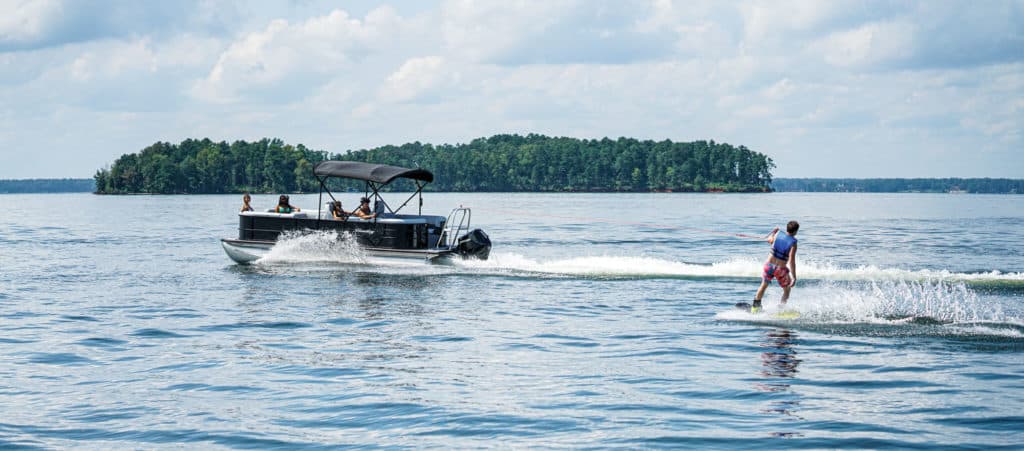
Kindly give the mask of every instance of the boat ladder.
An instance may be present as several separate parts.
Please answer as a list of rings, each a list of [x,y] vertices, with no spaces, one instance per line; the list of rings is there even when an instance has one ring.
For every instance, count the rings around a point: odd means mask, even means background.
[[[454,248],[461,233],[469,231],[471,220],[471,209],[459,206],[451,211],[445,223],[445,229],[439,238],[436,247],[441,247]]]

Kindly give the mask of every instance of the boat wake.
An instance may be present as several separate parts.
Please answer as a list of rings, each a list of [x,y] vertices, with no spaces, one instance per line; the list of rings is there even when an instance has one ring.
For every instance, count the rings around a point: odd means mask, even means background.
[[[987,302],[963,283],[948,283],[940,281],[892,281],[882,280],[865,283],[841,281],[832,281],[796,291],[784,309],[774,300],[766,299],[764,312],[756,314],[731,308],[716,314],[717,319],[813,329],[828,333],[847,333],[860,335],[897,336],[914,335],[971,338],[990,338],[1009,339],[1024,344],[1024,319],[1013,313],[1006,313],[998,303]],[[782,320],[776,312],[799,312]]]
[[[364,264],[368,262],[367,255],[351,236],[347,233],[341,234],[335,231],[317,231],[295,232],[288,231],[283,233],[274,246],[262,257],[255,262],[259,264],[326,263],[349,264]]]
[[[763,261],[755,258],[737,258],[708,264],[684,262],[645,256],[584,256],[549,260],[530,258],[520,254],[495,252],[486,260],[449,260],[450,265],[425,265],[421,262],[399,262],[392,259],[373,259],[354,240],[332,231],[319,231],[307,233],[286,233],[268,253],[258,260],[259,264],[321,263],[374,265],[385,271],[397,267],[411,267],[408,271],[433,274],[465,274],[522,277],[555,277],[609,279],[707,279],[730,280],[746,283],[760,278]],[[970,287],[1009,291],[1024,291],[1024,273],[992,271],[982,272],[958,272],[945,270],[889,268],[867,265],[852,267],[804,259],[799,266],[799,285],[802,291],[807,286],[837,281],[860,282],[940,282],[948,284],[964,284]]]
[[[680,262],[650,257],[624,256],[586,256],[545,261],[533,259],[517,254],[493,253],[488,261],[466,260],[455,264],[468,270],[501,272],[511,274],[606,278],[623,278],[740,279],[747,281],[760,278],[763,261],[751,258],[734,259],[708,264]],[[995,270],[987,272],[969,273],[925,269],[917,270],[871,266],[843,267],[831,264],[804,260],[799,263],[799,281],[860,281],[864,282],[901,281],[963,283],[973,287],[987,287],[1013,289],[1024,289],[1024,273],[1005,273]]]
[[[870,266],[844,267],[803,260],[800,264],[800,284],[788,304],[789,310],[796,309],[800,315],[796,318],[771,315],[780,310],[776,299],[765,298],[766,314],[754,315],[730,307],[715,316],[721,320],[770,324],[818,330],[827,333],[892,336],[914,335],[972,337],[999,337],[1024,345],[1024,319],[1019,311],[1005,313],[999,305],[979,296],[976,287],[997,287],[1011,291],[1024,290],[1024,274],[994,271],[978,273],[874,267]],[[532,278],[651,279],[677,279],[734,280],[746,284],[760,277],[761,262],[754,259],[734,259],[711,264],[688,263],[651,257],[625,256],[589,256],[547,260],[528,258],[516,253],[494,253],[489,260],[452,260],[448,266],[370,259],[355,242],[332,232],[286,234],[257,264],[267,265],[315,263],[318,268],[331,271],[358,265],[388,274],[401,275],[491,276]],[[772,290],[769,295],[777,297],[780,291]]]

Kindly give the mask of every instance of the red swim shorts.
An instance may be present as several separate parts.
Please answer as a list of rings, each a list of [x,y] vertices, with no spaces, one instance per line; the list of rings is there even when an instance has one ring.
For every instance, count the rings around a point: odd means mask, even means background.
[[[781,287],[787,287],[791,286],[792,282],[789,276],[789,269],[785,266],[779,266],[772,263],[766,263],[763,269],[763,273],[762,277],[764,282],[771,282],[772,278],[776,279]]]

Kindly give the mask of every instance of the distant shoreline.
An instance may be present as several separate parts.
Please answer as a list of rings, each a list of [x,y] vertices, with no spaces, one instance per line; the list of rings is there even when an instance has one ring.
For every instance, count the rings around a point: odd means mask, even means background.
[[[862,179],[850,178],[775,178],[770,185],[776,192],[839,192],[862,193],[939,193],[962,194],[1024,194],[1024,180],[1003,178],[866,178]]]
[[[772,181],[773,192],[825,192],[848,193],[911,193],[988,194],[1024,194],[1024,179],[986,178],[882,178],[861,179],[840,178],[779,178]],[[80,178],[47,179],[36,178],[32,179],[0,179],[0,194],[73,193],[95,193],[95,180],[90,178]],[[548,193],[621,193],[656,192],[663,193],[667,191],[495,191],[493,192]],[[136,193],[96,193],[104,195],[167,195],[160,193],[134,192]],[[207,194],[243,194],[239,191],[235,193],[209,193],[171,194],[176,195]],[[251,194],[281,194],[274,192],[251,192]],[[291,194],[308,194],[311,192],[292,192]],[[435,192],[468,192],[466,191],[431,191]]]
[[[47,179],[36,178],[32,179],[0,179],[0,194],[56,193],[94,192],[95,188],[95,181],[92,179],[61,178]]]

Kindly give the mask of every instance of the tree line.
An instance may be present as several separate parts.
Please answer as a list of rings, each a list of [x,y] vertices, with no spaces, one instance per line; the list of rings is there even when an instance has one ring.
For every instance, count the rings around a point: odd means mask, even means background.
[[[476,139],[468,143],[434,145],[417,142],[396,146],[390,145],[335,154],[286,144],[279,139],[263,139],[255,142],[237,141],[231,143],[189,139],[177,144],[158,142],[136,153],[122,155],[110,167],[98,170],[94,176],[96,193],[173,193],[304,192],[317,191],[319,183],[311,173],[315,164],[326,159],[340,159],[427,169],[435,174],[435,182],[426,188],[435,191],[685,191],[763,192],[771,189],[773,162],[769,157],[744,147],[710,141],[683,142],[640,140],[629,138],[582,139],[532,135],[500,135]],[[331,190],[362,189],[362,181],[334,181]],[[407,182],[393,183],[392,190],[408,190],[413,186]]]
[[[933,193],[983,193],[1024,194],[1024,180],[999,178],[879,178],[864,179],[780,178],[773,181],[773,188],[777,191],[820,192],[859,192],[882,193],[914,192]]]
[[[89,192],[94,190],[95,185],[93,179],[73,179],[65,178],[63,179],[30,179],[0,180],[0,193],[57,193],[80,192]]]
[[[157,142],[137,152],[121,155],[110,167],[98,170],[94,175],[95,192],[103,194],[148,193],[168,194],[258,192],[294,192],[315,191],[318,185],[312,175],[312,169],[315,163],[327,158],[326,152],[311,150],[302,145],[286,145],[279,139],[264,139],[255,142],[237,141],[232,143],[214,142],[209,139],[187,139],[179,144]]]

